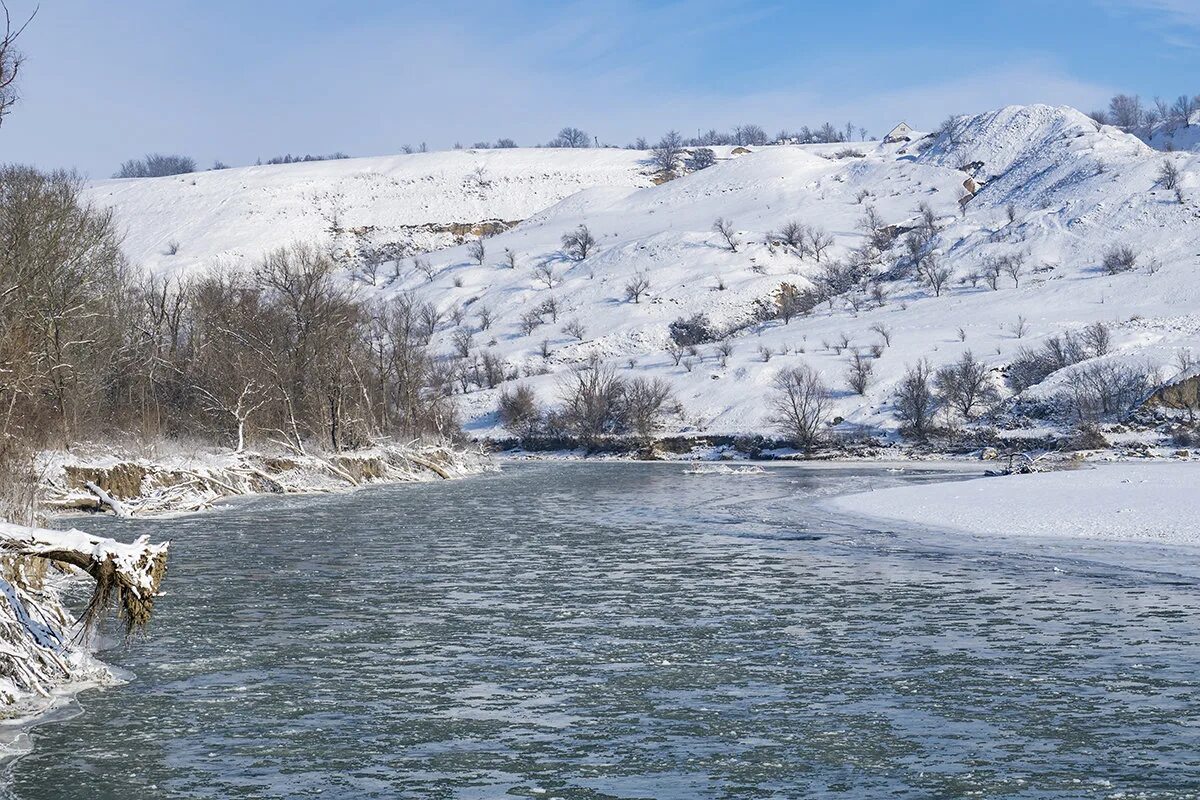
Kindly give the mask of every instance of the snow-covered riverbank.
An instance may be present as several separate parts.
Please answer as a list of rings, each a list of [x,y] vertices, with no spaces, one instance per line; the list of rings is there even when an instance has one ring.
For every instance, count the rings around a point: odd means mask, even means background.
[[[1200,462],[1096,464],[1073,470],[900,487],[840,497],[830,502],[837,509],[876,518],[985,535],[1042,536],[1151,541],[1200,546]]]
[[[373,448],[330,455],[195,452],[140,455],[122,454],[104,450],[90,456],[54,452],[42,454],[40,466],[42,507],[52,512],[109,510],[119,516],[154,516],[200,511],[227,497],[256,494],[303,494],[345,491],[371,484],[423,482],[462,477],[490,469],[487,456],[443,445],[381,445]]]

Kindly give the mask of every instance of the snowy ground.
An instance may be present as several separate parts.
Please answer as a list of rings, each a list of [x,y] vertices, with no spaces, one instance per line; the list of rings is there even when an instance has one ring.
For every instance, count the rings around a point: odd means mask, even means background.
[[[1169,544],[1200,545],[1200,462],[1103,464],[1074,470],[1001,477],[986,477],[966,481],[908,486],[840,497],[830,502],[838,509],[875,518],[984,535],[1040,536],[1124,540],[1146,540]]]

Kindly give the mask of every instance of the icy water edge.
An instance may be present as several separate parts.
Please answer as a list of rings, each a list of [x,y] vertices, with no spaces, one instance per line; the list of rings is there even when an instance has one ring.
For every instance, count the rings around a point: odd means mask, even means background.
[[[36,729],[34,750],[4,766],[3,791],[14,798],[538,798],[1055,797],[1193,797],[1200,791],[1200,587],[1193,553],[1150,546],[948,536],[939,532],[881,530],[819,510],[815,498],[933,476],[896,475],[875,469],[821,470],[777,466],[758,476],[684,476],[678,464],[539,464],[507,466],[502,473],[457,482],[381,488],[333,497],[253,500],[210,514],[163,521],[87,520],[83,528],[128,537],[143,532],[174,539],[168,589],[149,637],[104,656],[137,679],[80,697],[84,714]]]

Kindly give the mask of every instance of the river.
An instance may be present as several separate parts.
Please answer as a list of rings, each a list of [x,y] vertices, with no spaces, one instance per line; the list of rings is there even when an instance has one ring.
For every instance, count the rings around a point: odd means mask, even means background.
[[[134,678],[121,686],[83,693],[75,717],[35,728],[33,750],[1,767],[4,796],[27,800],[125,798],[568,798],[1031,797],[1194,797],[1200,787],[1200,582],[1173,551],[1130,545],[960,536],[933,531],[894,529],[822,511],[819,499],[843,492],[951,476],[867,468],[835,469],[771,466],[761,475],[684,475],[682,465],[543,462],[454,482],[380,487],[343,495],[242,500],[214,512],[170,520],[89,519],[77,524],[93,532],[127,538],[140,532],[173,539],[170,573],[149,635],[102,656]]]

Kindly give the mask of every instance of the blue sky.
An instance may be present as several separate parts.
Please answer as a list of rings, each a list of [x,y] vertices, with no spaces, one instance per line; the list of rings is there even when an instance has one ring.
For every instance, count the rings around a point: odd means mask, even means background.
[[[217,159],[238,165],[285,152],[345,151],[355,155],[389,154],[425,140],[432,149],[508,136],[525,145],[547,140],[564,124],[582,127],[606,143],[624,144],[640,136],[756,122],[769,130],[851,121],[877,134],[901,119],[928,129],[950,113],[970,113],[1014,102],[1065,103],[1089,110],[1117,91],[1168,97],[1200,93],[1200,0],[1065,0],[782,2],[695,0],[691,2],[546,2],[538,0],[427,3],[333,0],[118,0],[46,0],[22,43],[28,57],[21,103],[0,129],[0,160],[79,168],[94,177],[107,176],[125,159],[150,151],[188,153],[206,165]],[[7,0],[16,15],[32,10],[35,0]]]

